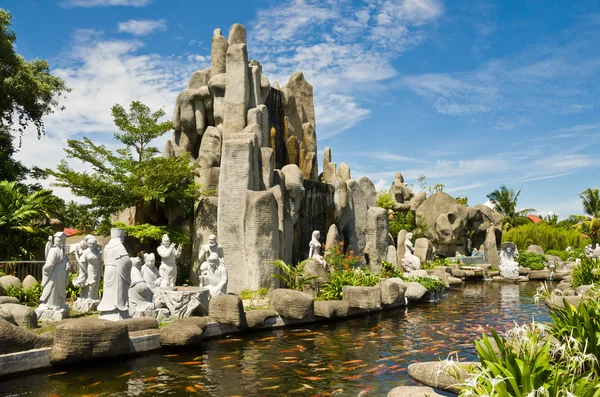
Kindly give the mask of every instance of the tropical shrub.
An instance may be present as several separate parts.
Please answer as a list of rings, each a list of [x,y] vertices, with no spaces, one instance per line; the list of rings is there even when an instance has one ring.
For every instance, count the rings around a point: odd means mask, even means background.
[[[27,289],[11,285],[7,286],[5,290],[6,295],[16,298],[23,304],[31,307],[35,307],[39,306],[39,300],[41,296],[42,292],[42,288],[41,283],[35,283],[31,288]]]
[[[442,266],[451,266],[457,264],[461,265],[460,264],[460,262],[454,259],[438,257],[430,261],[423,264],[422,262],[421,267],[424,269],[434,269],[435,267]]]
[[[445,285],[439,278],[429,277],[403,276],[402,279],[407,282],[416,282],[420,284],[424,287],[429,291],[438,291],[444,288]]]
[[[577,287],[583,285],[588,285],[598,283],[600,283],[600,260],[587,257],[583,257],[580,263],[575,266],[572,270],[572,279],[571,283],[573,287]]]
[[[381,281],[381,277],[370,272],[369,270],[361,268],[357,268],[353,269],[333,269],[329,275],[329,282],[321,286],[319,298],[323,300],[341,300],[343,296],[343,292],[342,290],[344,286],[375,286]]]
[[[403,272],[391,263],[386,261],[382,261],[381,264],[382,264],[381,277],[384,278],[391,278],[402,277],[403,273]]]
[[[391,210],[395,201],[391,193],[390,193],[386,190],[382,190],[378,193],[377,200],[377,207],[379,207],[383,208],[387,210]]]
[[[268,288],[260,288],[262,289],[254,290],[246,289],[241,291],[239,295],[240,299],[245,300],[260,299],[264,299],[264,298],[268,292]]]
[[[528,268],[532,270],[541,270],[545,268],[547,261],[545,256],[532,252],[524,252],[520,253],[518,258],[516,258],[516,262],[518,262],[520,266]]]
[[[583,248],[590,243],[591,240],[577,230],[561,228],[544,223],[535,224],[531,223],[513,228],[503,234],[502,239],[505,242],[513,242],[521,250],[525,250],[529,245],[533,244],[538,245],[543,248],[545,252],[549,250],[564,250],[568,247],[577,248]]]
[[[290,289],[295,290],[302,291],[307,284],[312,280],[318,278],[317,276],[305,276],[304,272],[304,268],[308,260],[303,261],[294,266],[285,263],[285,261],[278,259],[272,263],[280,270],[280,273],[271,275],[271,276],[280,280]]]
[[[166,226],[159,226],[148,224],[142,224],[130,226],[120,222],[109,224],[102,224],[98,230],[98,234],[103,235],[110,235],[110,228],[123,228],[127,236],[135,237],[142,243],[157,241],[161,241],[164,234],[168,234],[172,244],[187,244],[191,242],[191,237],[180,230]]]
[[[358,255],[354,255],[354,251],[352,250],[345,254],[343,248],[343,242],[339,242],[336,246],[332,247],[326,247],[327,252],[324,258],[326,262],[329,269],[349,269],[356,266],[360,262],[360,258]]]
[[[550,255],[559,257],[562,261],[566,261],[571,257],[573,257],[573,253],[571,252],[560,250],[548,250],[547,252],[546,250],[546,255]]]

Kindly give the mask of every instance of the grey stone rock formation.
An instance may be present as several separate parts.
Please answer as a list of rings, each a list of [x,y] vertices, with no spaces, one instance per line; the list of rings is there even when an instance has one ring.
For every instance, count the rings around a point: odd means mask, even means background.
[[[251,310],[246,312],[246,316],[247,328],[251,328],[264,326],[265,322],[270,318],[275,317],[279,314],[273,310],[269,309],[260,309],[258,310]]]
[[[386,261],[392,264],[394,267],[398,268],[397,255],[398,257],[396,248],[392,245],[391,244],[388,248]]]
[[[387,394],[387,397],[444,397],[435,391],[435,390],[430,387],[414,386],[401,386],[393,389]]]
[[[408,232],[405,230],[400,230],[397,237],[397,262],[400,267],[401,267],[402,262],[405,255],[406,246],[405,245],[405,240]]]
[[[7,296],[0,296],[0,305],[9,303],[16,304],[20,304],[20,302],[18,298]]]
[[[425,295],[427,293],[427,289],[423,286],[420,284],[416,282],[408,282],[407,284],[406,282],[407,288],[405,292],[405,296],[409,301],[413,302],[421,300]]]
[[[544,255],[545,254],[543,248],[537,245],[529,245],[527,249],[526,248],[526,252],[532,252],[540,255]]]
[[[246,326],[246,318],[242,301],[237,295],[218,295],[211,298],[209,305],[209,317],[222,324],[230,324],[235,326],[241,328]]]
[[[21,281],[17,277],[10,275],[0,276],[0,288],[5,289],[9,287],[14,287],[19,288],[23,287]]]
[[[421,261],[422,264],[433,259],[434,247],[430,240],[426,238],[420,238],[415,241],[414,255],[418,257]]]
[[[381,307],[382,299],[382,292],[381,288],[377,286],[373,287],[347,286],[342,287],[343,295],[343,300],[348,301],[351,308],[370,309],[377,309]]]
[[[332,224],[329,228],[329,229],[327,233],[325,247],[326,249],[325,256],[339,244],[340,240],[340,236],[336,225]]]
[[[311,317],[314,315],[314,301],[311,295],[299,291],[284,289],[275,289],[271,295],[270,307],[274,310],[283,318],[296,319],[301,319]]]
[[[377,273],[381,273],[381,261],[387,259],[389,226],[387,212],[385,209],[377,207],[368,208],[367,217],[366,243],[365,254],[368,255],[368,264],[372,272]]]
[[[22,282],[22,286],[24,290],[28,290],[35,286],[38,282],[32,275],[27,275],[23,280]]]
[[[174,322],[166,326],[161,330],[160,337],[160,344],[164,347],[170,347],[191,346],[199,344],[203,338],[203,332],[202,328],[188,320],[192,319],[191,317],[186,319]]]
[[[500,266],[500,258],[498,253],[497,234],[498,229],[494,227],[490,227],[486,233],[486,238],[484,244],[484,250],[486,261],[489,264],[493,266]]]
[[[35,311],[31,308],[27,306],[16,303],[4,303],[0,305],[0,311],[8,313],[13,320],[16,325],[27,328],[33,328],[37,327],[38,323],[38,319]]]
[[[379,283],[378,286],[381,290],[381,298],[382,304],[390,305],[396,303],[399,299],[401,289],[398,283],[386,279]],[[404,290],[402,290],[402,299],[404,296]]]
[[[460,384],[469,377],[469,368],[479,365],[475,362],[461,362],[457,367],[447,367],[439,360],[434,362],[413,363],[408,366],[408,372],[409,376],[421,383],[441,390],[456,393],[460,393],[461,389],[456,386]]]
[[[286,102],[286,107],[285,112],[289,119],[289,136],[294,135],[302,140],[302,125],[305,123],[311,123],[314,129],[316,127],[313,98],[313,87],[306,81],[303,72],[295,72],[290,78],[287,84],[281,87],[281,89],[285,96]]]
[[[57,324],[55,337],[50,354],[50,362],[53,364],[59,364],[119,356],[129,354],[130,348],[127,325],[116,321],[109,321],[92,318],[75,319],[65,320]]]
[[[314,312],[315,316],[319,317],[330,318],[341,318],[347,316],[350,308],[349,302],[343,300],[341,301],[316,301],[314,304]]]
[[[53,340],[42,337],[39,335],[27,330],[22,327],[17,326],[1,318],[0,319],[0,355],[41,348],[49,346]]]
[[[371,180],[367,177],[363,176],[357,179],[357,182],[363,192],[365,196],[367,201],[367,205],[369,208],[376,207],[377,203],[377,194],[375,186]]]

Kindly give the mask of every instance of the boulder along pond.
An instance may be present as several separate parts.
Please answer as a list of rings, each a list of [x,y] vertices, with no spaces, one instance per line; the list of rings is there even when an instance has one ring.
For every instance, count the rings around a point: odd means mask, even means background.
[[[139,357],[76,366],[51,372],[42,372],[5,379],[0,382],[0,396],[152,396],[156,395],[249,396],[385,396],[392,388],[403,385],[417,385],[407,374],[408,365],[415,362],[436,361],[457,353],[461,361],[472,361],[477,359],[473,341],[493,327],[502,333],[518,324],[534,321],[549,322],[548,308],[543,303],[535,304],[533,298],[538,282],[513,284],[478,282],[447,290],[440,302],[412,305],[407,308],[334,322],[241,335],[231,335],[222,339],[207,340],[201,346],[180,351],[163,351]]]

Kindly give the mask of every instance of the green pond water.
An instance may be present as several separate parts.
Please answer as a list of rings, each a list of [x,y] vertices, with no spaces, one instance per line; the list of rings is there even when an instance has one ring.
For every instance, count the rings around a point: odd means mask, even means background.
[[[517,323],[529,322],[534,315],[537,321],[550,321],[546,305],[533,303],[532,296],[539,283],[505,284],[483,282],[470,284],[448,291],[441,302],[409,306],[407,310],[401,309],[349,320],[245,335],[233,335],[220,340],[207,341],[199,347],[178,351],[157,353],[130,359],[117,360],[50,372],[44,372],[0,380],[0,396],[152,396],[156,395],[247,396],[384,396],[395,386],[416,384],[407,376],[407,366],[412,362],[438,360],[456,351],[464,361],[476,358],[472,341],[492,326],[503,332]]]

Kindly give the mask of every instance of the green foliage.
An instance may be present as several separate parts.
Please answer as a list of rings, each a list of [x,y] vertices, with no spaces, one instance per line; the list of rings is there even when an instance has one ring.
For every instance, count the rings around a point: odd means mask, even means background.
[[[66,292],[66,296],[67,300],[71,301],[75,301],[80,294],[81,292],[80,287],[76,286],[73,284],[73,280],[77,277],[77,273],[72,273],[70,274],[69,275],[69,283],[67,286]]]
[[[20,162],[12,158],[17,151],[14,146],[12,137],[8,129],[9,128],[0,128],[0,175],[2,179],[10,182],[15,181],[20,181],[26,178],[30,170]]]
[[[600,232],[600,218],[590,218],[592,219],[587,219],[580,222],[573,227],[576,231],[588,236],[594,246],[599,242]]]
[[[22,134],[28,124],[33,122],[40,137],[44,130],[42,117],[53,112],[58,106],[58,100],[61,94],[70,91],[62,79],[51,74],[48,62],[39,58],[29,62],[15,52],[15,46],[16,34],[10,27],[12,17],[10,13],[0,7],[0,94],[0,131],[12,127],[14,120],[18,120],[17,130]]]
[[[442,192],[445,185],[443,184],[436,184],[432,186],[428,186],[428,190],[430,195],[434,194],[438,192]]]
[[[593,284],[600,283],[600,260],[584,256],[581,260],[581,262],[575,266],[572,270],[572,279],[571,283],[573,287],[577,287],[583,285],[588,285]]]
[[[413,239],[415,240],[422,237],[425,237],[425,232],[427,228],[426,222],[422,216],[415,217],[414,213],[411,211],[409,211],[405,214],[398,212],[394,213],[389,220],[389,226],[390,234],[395,237],[401,230],[405,230],[409,231],[413,233]]]
[[[583,354],[592,354],[596,360],[589,362],[590,366],[583,370],[593,370],[596,374],[600,374],[600,304],[597,299],[582,299],[577,308],[571,306],[564,300],[564,308],[556,307],[551,310],[550,314],[553,321],[551,328],[552,335],[562,343],[567,344],[573,338],[579,342]]]
[[[593,218],[600,218],[600,190],[596,187],[594,188],[589,188],[579,194],[580,198],[581,198],[584,211],[585,214]]]
[[[429,291],[438,291],[444,288],[445,284],[438,278],[414,276],[406,276],[402,277],[404,281],[409,282],[416,282],[420,284],[424,287]]]
[[[403,272],[391,263],[386,261],[381,262],[382,266],[381,277],[384,278],[391,278],[402,277],[403,273]]]
[[[58,186],[70,188],[75,195],[89,198],[92,206],[105,218],[124,209],[134,206],[156,225],[167,218],[164,208],[181,208],[185,215],[192,210],[194,201],[198,196],[198,188],[194,181],[196,167],[187,156],[169,158],[157,157],[158,149],[148,146],[151,140],[163,134],[173,126],[170,122],[158,122],[158,118],[165,114],[162,110],[151,112],[149,108],[139,102],[132,102],[129,114],[119,105],[115,105],[112,110],[115,123],[123,133],[116,133],[115,138],[126,146],[114,152],[103,145],[98,145],[84,136],[81,141],[69,140],[65,151],[68,158],[76,158],[91,166],[93,173],[74,171],[64,159],[56,171],[46,170],[49,174],[56,177]]]
[[[262,289],[254,290],[246,289],[241,291],[239,295],[240,299],[244,300],[263,299],[264,299],[267,293],[268,293],[268,289],[266,288],[260,288]]]
[[[395,200],[391,193],[390,193],[386,190],[382,190],[378,193],[377,200],[377,207],[379,207],[383,208],[387,210],[392,210],[393,204],[394,206]]]
[[[100,220],[98,212],[89,205],[78,204],[74,201],[70,201],[59,210],[57,217],[63,224],[66,227],[74,228],[83,231],[89,231],[94,230],[100,226]]]
[[[585,236],[575,230],[558,227],[554,227],[545,223],[534,224],[530,223],[517,227],[513,228],[508,231],[503,233],[502,240],[515,243],[520,251],[525,249],[532,244],[538,245],[543,248],[545,252],[549,250],[564,250],[570,246],[573,248],[584,248],[591,241]]]
[[[503,228],[507,230],[520,225],[531,222],[525,217],[530,213],[536,210],[529,208],[518,211],[516,210],[518,198],[520,194],[521,190],[515,193],[514,189],[501,186],[500,188],[492,192],[486,196],[495,207],[496,211],[503,215]]]
[[[161,241],[164,234],[168,234],[172,244],[187,244],[191,242],[191,237],[177,229],[166,226],[158,226],[147,224],[148,223],[130,226],[123,223],[117,222],[109,225],[103,225],[98,231],[99,234],[104,235],[110,235],[110,228],[123,228],[127,236],[135,237],[142,243],[157,241]]]
[[[456,264],[460,264],[460,262],[453,259],[437,257],[431,261],[424,263],[422,263],[421,268],[426,270],[429,269],[434,269],[435,267],[442,266],[451,266]]]
[[[556,256],[560,258],[562,261],[566,261],[570,258],[574,258],[575,257],[573,253],[574,252],[569,252],[561,250],[548,250],[547,252],[546,250],[546,255]]]
[[[542,255],[532,252],[524,252],[519,254],[519,257],[515,259],[520,266],[528,268],[532,270],[541,270],[545,268],[547,261],[544,255]]]
[[[19,185],[15,182],[0,181],[0,259],[5,260],[31,259],[39,247],[43,245],[48,235],[53,232],[46,224],[51,217],[51,213],[56,211],[61,202],[50,190],[43,189],[32,193],[27,193],[24,187]]]
[[[324,258],[326,262],[329,269],[349,269],[357,265],[360,261],[360,257],[354,254],[354,253],[351,249],[348,253],[344,253],[343,241],[339,243],[339,244],[333,247],[326,247],[327,253]]]
[[[271,276],[280,280],[290,289],[295,290],[302,291],[307,284],[311,281],[318,278],[317,276],[305,276],[304,269],[309,260],[302,261],[295,266],[290,265],[285,263],[285,261],[278,259],[272,263],[280,270],[280,274],[272,274]]]
[[[17,298],[21,303],[26,305],[30,307],[35,307],[39,306],[39,300],[41,296],[42,292],[42,288],[41,283],[37,283],[27,290],[22,287],[20,287],[9,285],[5,290],[6,296]]]
[[[468,205],[468,197],[463,195],[460,195],[455,198],[456,200],[459,204]]]
[[[367,269],[359,268],[350,269],[333,269],[329,275],[329,282],[321,286],[319,297],[324,300],[341,300],[343,296],[343,286],[375,286],[381,281],[381,277],[372,273]]]

